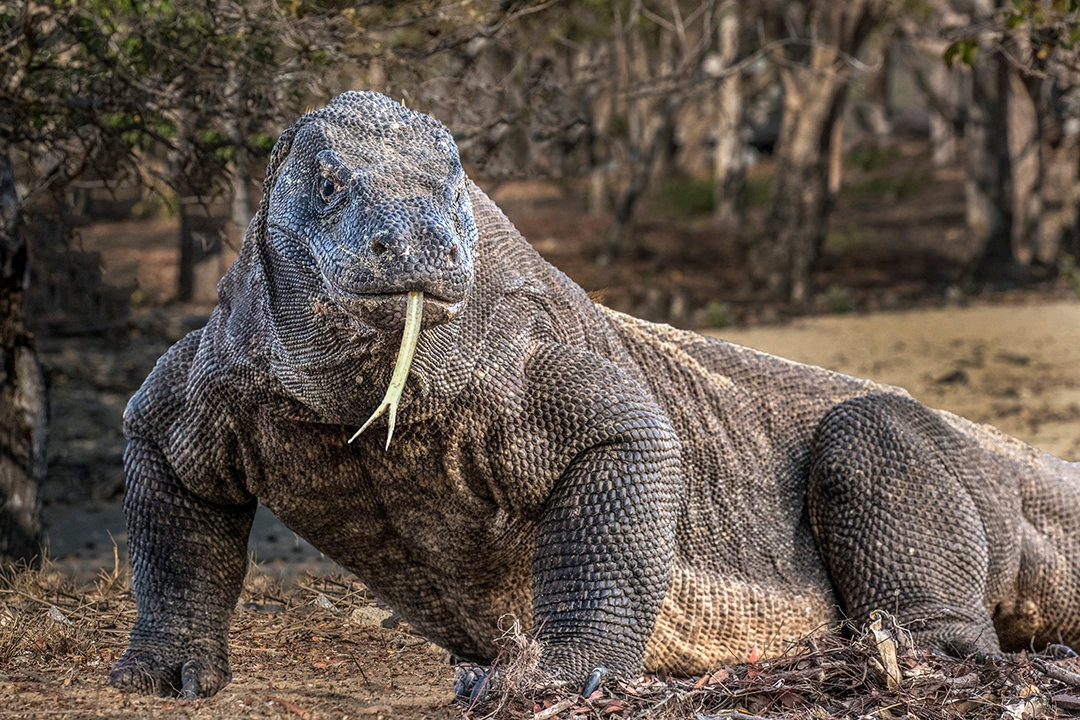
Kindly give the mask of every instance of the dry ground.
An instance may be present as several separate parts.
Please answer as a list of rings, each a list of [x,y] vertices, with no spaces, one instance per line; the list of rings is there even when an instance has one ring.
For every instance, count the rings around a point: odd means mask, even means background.
[[[339,576],[302,577],[286,591],[257,568],[250,574],[230,632],[234,681],[214,698],[193,702],[125,695],[105,684],[109,667],[122,653],[135,611],[125,571],[103,572],[97,583],[76,584],[52,566],[42,570],[7,574],[0,584],[0,718],[76,717],[139,718],[313,718],[376,717],[449,718],[461,716],[451,693],[452,669],[445,654],[379,608],[356,580]]]
[[[1080,710],[1080,677],[1076,660],[1055,662],[1025,656],[981,663],[932,655],[912,649],[903,631],[884,614],[869,628],[853,629],[848,638],[827,634],[805,640],[782,657],[724,668],[697,678],[644,678],[628,682],[611,681],[587,699],[565,688],[537,686],[520,657],[528,639],[509,637],[502,665],[512,679],[472,708],[455,701],[450,690],[452,671],[445,654],[378,607],[355,580],[339,576],[307,577],[288,590],[277,586],[257,570],[250,575],[231,632],[234,679],[218,696],[196,701],[123,695],[104,684],[107,669],[123,649],[125,632],[135,613],[124,571],[104,572],[95,584],[76,586],[48,566],[45,570],[6,573],[0,583],[0,717],[9,718],[366,718],[498,718],[517,720],[557,718],[725,718],[755,720],[762,717],[837,718],[991,718],[1009,720],[1075,716]]]
[[[954,412],[977,422],[991,424],[1046,451],[1067,459],[1080,461],[1080,303],[1074,299],[1049,302],[1018,298],[1018,302],[970,306],[800,318],[784,325],[722,330],[714,333],[735,343],[751,346],[776,355],[903,387],[925,404]]]

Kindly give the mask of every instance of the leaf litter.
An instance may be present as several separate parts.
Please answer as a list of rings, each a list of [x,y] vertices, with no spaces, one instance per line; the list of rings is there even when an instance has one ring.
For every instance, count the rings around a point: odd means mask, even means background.
[[[1021,654],[982,662],[941,656],[912,648],[906,632],[886,613],[877,613],[867,627],[817,633],[793,644],[783,656],[721,668],[698,677],[674,678],[652,675],[632,680],[608,679],[588,699],[538,671],[539,645],[508,617],[488,692],[474,705],[454,699],[450,657],[378,603],[361,582],[347,575],[306,575],[288,581],[257,565],[249,572],[230,633],[233,680],[219,695],[194,702],[120,694],[106,684],[109,667],[125,649],[135,610],[128,569],[118,562],[91,581],[78,582],[46,562],[39,568],[6,568],[0,572],[0,718],[72,717],[249,718],[459,718],[505,720],[644,718],[751,720],[758,718],[955,720],[961,718],[1004,720],[1080,717],[1080,663]]]
[[[759,718],[803,718],[814,720],[853,718],[944,720],[983,718],[998,720],[1080,717],[1080,662],[1075,658],[1057,661],[1024,654],[982,661],[949,657],[913,648],[909,635],[890,614],[878,611],[865,628],[844,627],[838,632],[818,632],[793,644],[783,656],[721,668],[696,678],[673,678],[651,675],[632,680],[611,679],[587,699],[578,694],[575,687],[540,687],[529,682],[497,682],[483,699],[465,710],[466,717],[499,720],[544,720],[548,718],[669,718],[673,720],[755,720]],[[514,656],[523,643],[521,637],[504,640],[506,661],[511,667],[521,660]],[[535,648],[524,656],[535,664]],[[517,669],[516,677],[529,677]]]

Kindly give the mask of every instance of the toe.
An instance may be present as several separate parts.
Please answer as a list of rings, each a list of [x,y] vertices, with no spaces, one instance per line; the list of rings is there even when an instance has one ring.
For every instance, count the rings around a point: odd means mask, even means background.
[[[581,694],[587,698],[593,694],[609,676],[610,672],[604,666],[599,666],[594,669],[587,678],[582,690]]]

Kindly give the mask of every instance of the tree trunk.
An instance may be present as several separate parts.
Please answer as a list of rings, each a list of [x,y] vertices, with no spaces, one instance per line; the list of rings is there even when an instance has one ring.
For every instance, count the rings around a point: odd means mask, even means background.
[[[233,208],[223,209],[219,201],[218,188],[211,186],[193,140],[200,123],[197,111],[186,110],[179,113],[177,134],[180,150],[172,153],[169,159],[172,188],[177,192],[180,221],[178,284],[177,300],[212,305],[217,300],[216,286],[224,272],[222,250]],[[184,154],[190,159],[187,163],[182,160]]]
[[[1047,125],[1057,122],[1053,133],[1046,132],[1049,128],[1043,128],[1044,145],[1043,154],[1044,165],[1041,189],[1039,221],[1035,260],[1043,266],[1055,267],[1066,252],[1076,257],[1080,252],[1080,133],[1074,127],[1065,127],[1052,108],[1039,108],[1040,121]]]
[[[1008,184],[1011,176],[1008,125],[1009,70],[1005,62],[990,46],[980,49],[972,68],[972,100],[965,129],[965,142],[967,151],[966,220],[968,231],[979,250],[975,264],[975,272],[977,280],[995,282],[1011,278],[1014,273],[1012,246],[1012,226],[1013,204]]]
[[[741,225],[745,174],[745,148],[739,133],[742,111],[741,81],[738,72],[729,72],[738,55],[739,13],[739,3],[735,2],[721,10],[718,25],[718,55],[716,59],[719,71],[729,73],[720,80],[717,95],[716,142],[714,154],[714,190],[715,194],[714,213],[715,224],[720,231],[733,231]]]
[[[248,189],[249,170],[244,133],[240,121],[244,114],[243,90],[235,68],[230,67],[227,91],[233,95],[232,105],[234,111],[227,124],[227,129],[233,144],[234,155],[230,167],[232,182],[231,219],[238,234],[237,249],[241,245],[251,219],[251,207]]]
[[[842,187],[843,177],[843,151],[844,117],[841,112],[832,124],[829,146],[828,180],[827,181],[829,196],[833,197],[837,195]]]
[[[232,168],[233,176],[232,180],[233,188],[231,207],[231,220],[238,234],[236,246],[238,249],[242,243],[249,224],[252,218],[250,206],[250,195],[248,191],[248,169],[246,159],[241,158],[236,161]]]
[[[646,96],[625,98],[623,106],[627,119],[625,164],[622,172],[630,177],[619,189],[615,203],[613,223],[597,261],[600,266],[608,265],[626,249],[636,204],[648,187],[654,176],[664,172],[670,158],[678,112],[684,99],[680,93],[672,92],[664,98]],[[617,16],[614,46],[618,85],[621,90],[627,91],[637,82],[653,77],[645,41],[636,28],[637,9],[624,26]],[[664,76],[674,67],[673,38],[662,34],[657,52],[655,75]]]
[[[775,155],[776,162],[765,236],[759,239],[751,249],[750,262],[755,278],[762,283],[770,296],[801,304],[809,299],[811,269],[824,239],[829,206],[828,165],[834,125],[841,111],[847,86],[847,74],[838,68],[826,73],[810,67],[794,66],[781,70],[785,94],[783,114]]]
[[[1040,218],[1042,214],[1042,196],[1041,189],[1044,167],[1042,141],[1035,104],[1018,72],[1011,67],[1007,67],[1007,126],[1010,178],[1007,188],[1012,196],[1012,221],[1010,231],[1010,242],[1013,262],[1023,266],[1030,266],[1035,258]]]
[[[47,409],[46,388],[30,335],[24,329],[23,318],[29,250],[19,234],[19,203],[9,156],[0,152],[0,563],[15,560],[30,561],[39,556],[41,548],[40,489],[45,476]]]
[[[631,147],[629,167],[630,173],[630,180],[621,190],[616,201],[613,223],[598,261],[601,266],[611,263],[625,247],[637,202],[647,188],[657,163],[665,161],[663,154],[667,150],[668,140],[674,131],[675,118],[682,101],[678,94],[672,94],[661,108],[654,129],[642,148],[639,143],[634,143]]]
[[[939,102],[929,102],[929,131],[931,150],[931,160],[934,167],[943,168],[956,161],[956,150],[955,109],[959,102],[958,84],[953,70],[945,66],[940,56],[930,58],[931,66],[927,74],[927,84],[933,87],[934,96]]]
[[[834,138],[834,128],[844,108],[852,65],[842,56],[856,56],[887,4],[873,0],[851,0],[841,3],[807,1],[802,3],[784,3],[782,24],[788,34],[794,28],[807,43],[788,45],[779,65],[784,91],[783,113],[776,148],[772,191],[764,235],[750,248],[750,273],[769,295],[799,305],[808,302],[811,291],[811,271],[823,245],[830,202],[829,183],[829,160]]]
[[[929,135],[932,165],[936,168],[946,167],[956,161],[957,151],[957,142],[956,126],[963,117],[968,104],[967,95],[961,83],[960,68],[949,68],[942,58],[946,45],[943,41],[909,37],[906,41],[900,41],[896,46],[911,77],[924,99],[929,116]]]
[[[1034,73],[1023,76],[1023,88],[1032,119],[1037,128],[1039,173],[1032,197],[1022,204],[1032,255],[1031,262],[1047,268],[1056,268],[1065,253],[1076,254],[1080,247],[1078,212],[1080,201],[1080,127],[1070,120],[1070,109],[1062,100],[1075,94],[1080,81],[1072,69],[1080,55],[1075,47],[1070,56],[1051,58],[1042,77]],[[1024,43],[1025,59],[1031,56],[1030,43]],[[1011,138],[1011,144],[1018,146],[1020,138]]]

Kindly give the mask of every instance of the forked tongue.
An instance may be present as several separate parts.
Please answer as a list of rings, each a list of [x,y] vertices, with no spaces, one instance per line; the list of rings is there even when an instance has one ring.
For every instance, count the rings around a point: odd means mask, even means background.
[[[414,355],[420,331],[423,303],[423,293],[418,291],[408,292],[405,326],[392,377],[382,402],[371,416],[349,440],[350,444],[372,423],[389,409],[388,432],[385,449],[388,450],[395,426],[397,408],[406,382]]]

